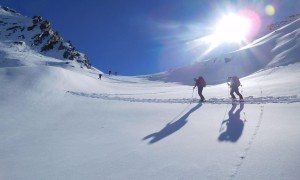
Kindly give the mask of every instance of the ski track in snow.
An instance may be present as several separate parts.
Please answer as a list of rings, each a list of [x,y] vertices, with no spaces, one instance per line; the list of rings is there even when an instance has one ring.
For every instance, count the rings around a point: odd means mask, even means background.
[[[66,93],[77,96],[107,100],[125,101],[130,102],[154,103],[178,103],[182,104],[195,103],[199,103],[199,99],[193,98],[178,98],[172,99],[146,98],[122,97],[118,94],[104,94],[90,93],[78,92],[70,91],[66,91]],[[279,103],[295,103],[300,102],[300,98],[295,95],[291,95],[293,96],[275,96],[255,97],[251,96],[247,97],[244,98],[244,102],[242,103],[249,104],[258,104]],[[226,98],[211,98],[207,100],[203,103],[214,104],[231,104],[233,100]]]
[[[264,109],[264,105],[261,105],[260,108],[260,115],[257,124],[254,129],[254,131],[249,141],[244,149],[244,150],[239,156],[239,160],[236,164],[236,166],[232,173],[229,177],[230,180],[234,179],[238,173],[246,158],[253,144],[255,139],[256,139],[256,135],[257,135],[263,119]],[[247,118],[245,118],[245,123],[247,120]],[[245,116],[245,111],[244,114]]]

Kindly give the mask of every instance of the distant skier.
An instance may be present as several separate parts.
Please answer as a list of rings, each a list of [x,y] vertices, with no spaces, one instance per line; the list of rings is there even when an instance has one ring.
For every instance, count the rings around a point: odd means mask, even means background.
[[[198,89],[198,93],[201,99],[200,101],[202,102],[206,100],[205,99],[202,93],[203,89],[206,85],[206,82],[202,76],[199,76],[197,80],[197,78],[194,78],[195,84],[195,86],[193,88],[194,90],[197,85]]]
[[[101,81],[102,74],[99,74],[99,78]]]
[[[111,70],[109,70],[109,75],[111,75]]]
[[[233,101],[236,101],[236,98],[234,94],[235,92],[239,97],[240,101],[243,101],[243,97],[240,93],[239,91],[239,87],[241,84],[238,77],[236,76],[231,76],[233,77],[228,77],[227,82],[227,83],[230,87],[231,88],[230,93],[231,96]]]

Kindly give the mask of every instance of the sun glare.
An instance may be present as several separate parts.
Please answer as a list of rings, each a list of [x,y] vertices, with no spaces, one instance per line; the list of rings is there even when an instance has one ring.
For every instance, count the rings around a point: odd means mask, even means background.
[[[200,46],[204,44],[206,45],[206,49],[201,56],[205,56],[221,45],[231,43],[237,45],[244,45],[252,41],[257,34],[260,30],[261,26],[261,19],[259,15],[255,11],[248,9],[243,9],[236,13],[230,12],[226,15],[219,17],[215,25],[211,26],[210,29],[211,30],[209,34],[196,39],[188,43],[189,49],[195,49]]]
[[[224,16],[216,25],[214,34],[215,38],[214,39],[220,43],[225,42],[233,42],[240,43],[243,41],[245,41],[247,36],[250,31],[251,25],[251,21],[247,18],[243,16],[239,15],[231,14],[230,15]]]

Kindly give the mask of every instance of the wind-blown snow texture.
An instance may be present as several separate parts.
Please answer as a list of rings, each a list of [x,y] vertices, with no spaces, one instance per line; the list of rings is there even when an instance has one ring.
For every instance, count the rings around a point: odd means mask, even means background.
[[[298,179],[300,166],[299,150],[300,146],[299,133],[300,83],[300,63],[296,53],[299,49],[299,20],[261,38],[244,48],[230,55],[237,56],[225,64],[224,57],[218,57],[218,60],[199,63],[173,71],[159,74],[135,77],[113,76],[104,75],[100,81],[97,76],[101,71],[91,68],[81,67],[80,63],[71,60],[67,65],[64,60],[44,56],[27,44],[17,45],[8,39],[0,40],[0,179],[160,179]],[[228,74],[243,75],[241,91],[246,99],[245,103],[230,103],[227,86],[224,82]],[[204,90],[204,95],[208,101],[204,103],[198,103],[197,91],[193,92],[192,79],[201,74],[207,77],[209,84]],[[1,17],[11,16],[10,12],[0,11]]]

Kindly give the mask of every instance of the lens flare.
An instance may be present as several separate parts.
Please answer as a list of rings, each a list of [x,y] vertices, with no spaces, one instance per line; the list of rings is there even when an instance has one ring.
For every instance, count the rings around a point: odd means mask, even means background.
[[[262,24],[260,16],[255,11],[248,9],[244,9],[246,10],[241,10],[239,14],[243,16],[248,18],[250,20],[251,24],[251,28],[247,36],[248,39],[250,40],[257,35],[257,34],[260,30]]]
[[[275,13],[275,7],[272,5],[270,4],[266,6],[265,9],[265,13],[270,16],[273,16]]]

